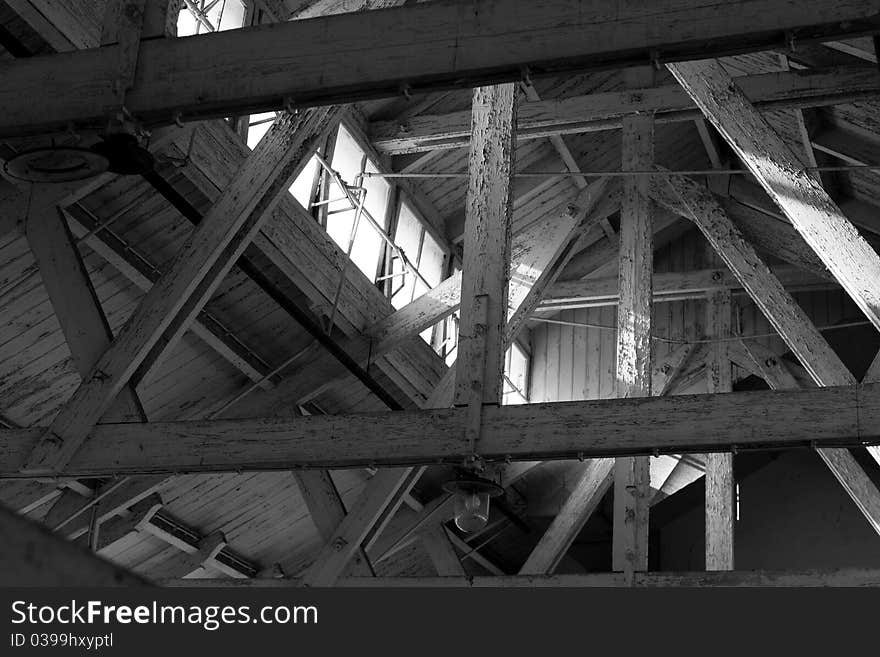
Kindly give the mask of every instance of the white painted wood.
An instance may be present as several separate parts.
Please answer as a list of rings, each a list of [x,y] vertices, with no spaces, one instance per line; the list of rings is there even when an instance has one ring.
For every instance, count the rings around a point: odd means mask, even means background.
[[[705,550],[706,570],[734,570],[734,499],[733,454],[706,454],[705,517]],[[707,362],[708,393],[728,393],[732,391],[732,370],[727,340],[731,337],[731,297],[729,291],[717,291],[707,297],[706,335],[710,339],[717,339],[710,346]]]
[[[880,330],[880,257],[858,232],[819,184],[806,172],[798,159],[753,106],[716,60],[667,65],[669,69],[727,141],[790,221],[873,324]]]
[[[455,394],[455,404],[479,408],[483,403],[498,404],[501,399],[504,350],[502,337],[508,314],[508,275],[510,264],[511,182],[515,156],[513,129],[516,119],[516,86],[511,84],[478,88],[473,91],[472,130],[473,138],[468,163],[469,179],[466,203],[466,218]]]
[[[857,381],[814,326],[803,310],[772,274],[767,266],[732,223],[723,210],[703,187],[691,180],[677,176],[666,178],[666,186],[684,207],[683,212],[695,222],[709,242],[722,258],[817,384],[824,386],[847,386]],[[875,528],[879,527],[880,493],[849,452],[842,449],[818,449],[819,454]],[[654,197],[659,203],[672,203],[664,192],[655,190]],[[880,459],[880,450],[870,447],[869,451],[875,459]]]
[[[624,177],[622,188],[620,231],[618,327],[616,349],[617,362],[615,387],[617,398],[646,397],[651,396],[651,334],[653,254],[653,222],[652,203],[649,197],[649,179],[642,176]],[[617,458],[614,467],[614,502],[612,554],[612,569],[631,576],[636,571],[646,571],[648,564],[648,509],[650,497],[650,468],[647,456]],[[654,166],[654,119],[650,114],[623,118],[621,169],[634,171],[650,169]]]

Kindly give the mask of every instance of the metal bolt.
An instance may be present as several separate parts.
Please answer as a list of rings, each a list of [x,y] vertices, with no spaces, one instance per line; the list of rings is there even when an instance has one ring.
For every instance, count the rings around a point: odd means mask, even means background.
[[[344,549],[348,542],[342,537],[337,537],[334,541],[332,545],[335,551],[340,551]]]

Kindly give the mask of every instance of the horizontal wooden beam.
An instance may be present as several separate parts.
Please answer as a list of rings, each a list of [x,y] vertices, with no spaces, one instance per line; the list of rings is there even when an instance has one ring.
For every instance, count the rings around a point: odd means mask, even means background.
[[[517,133],[520,139],[539,138],[562,134],[573,134],[620,128],[624,117],[639,113],[653,113],[657,123],[691,121],[702,117],[701,111],[680,85],[667,85],[657,87],[582,95],[556,100],[535,101],[522,103],[519,110]],[[819,107],[880,96],[880,77],[872,67],[840,68],[776,72],[738,77],[734,79],[755,106],[762,109]],[[470,138],[469,111],[459,111],[437,115],[419,115],[403,121],[376,122],[369,127],[370,139],[378,150],[392,155],[467,146]]]
[[[487,460],[542,460],[667,453],[695,453],[770,448],[853,446],[880,443],[880,383],[829,388],[569,402],[484,408],[480,453]],[[97,425],[81,449],[58,476],[103,476],[121,474],[289,470],[299,467],[341,468],[459,462],[471,452],[464,431],[466,408],[363,414],[279,418]],[[0,429],[0,478],[23,478],[21,468],[44,429]]]
[[[175,116],[196,119],[277,109],[291,103],[301,106],[346,102],[410,92],[520,80],[525,69],[532,75],[642,65],[656,57],[665,62],[759,50],[782,45],[784,35],[799,42],[848,38],[880,30],[880,15],[873,0],[847,0],[830,4],[824,0],[803,0],[793,12],[789,0],[705,0],[634,3],[623,0],[476,0],[466,3],[443,2],[259,26],[179,39],[146,39],[140,44],[135,80],[125,99],[126,109],[146,123],[170,123]],[[0,136],[43,132],[68,126],[104,126],[108,109],[118,105],[112,83],[116,78],[121,45],[21,59],[1,66]]]
[[[880,569],[849,569],[772,571],[774,570],[695,572],[643,572],[635,574],[634,581],[630,582],[622,573],[602,573],[546,575],[455,577],[414,577],[342,578],[337,585],[343,587],[466,587],[470,588],[519,587],[533,588],[546,587],[702,587],[714,586],[729,587],[753,586],[774,587],[823,587],[832,586],[855,587],[875,587],[880,585]],[[164,580],[158,583],[164,586],[216,587],[221,586],[256,587],[293,587],[301,585],[298,579],[274,579],[226,580],[208,579]]]
[[[4,587],[23,586],[144,586],[149,583],[140,577],[93,554],[83,547],[73,544],[53,533],[48,528],[21,516],[5,506],[0,506],[0,530],[4,538],[0,543],[0,579]]]
[[[673,272],[655,273],[653,277],[654,303],[704,297],[709,290],[727,288],[742,292],[742,286],[727,268]],[[586,308],[616,305],[618,300],[618,279],[616,276],[557,282],[549,289],[538,309],[542,311],[553,311],[575,308]],[[774,273],[788,290],[823,290],[840,288],[838,284],[815,276],[792,266],[781,266],[773,269]]]

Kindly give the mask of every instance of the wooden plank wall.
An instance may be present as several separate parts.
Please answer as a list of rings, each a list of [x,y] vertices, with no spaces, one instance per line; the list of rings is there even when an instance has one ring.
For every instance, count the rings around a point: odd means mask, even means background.
[[[533,323],[531,335],[532,353],[530,394],[532,402],[611,398],[614,394],[616,350],[614,330]],[[705,303],[702,299],[656,304],[654,308],[654,334],[675,341],[700,339],[704,336]],[[695,230],[691,230],[678,241],[660,250],[655,257],[655,270],[660,272],[707,268],[723,266],[714,254],[707,254],[705,241]],[[864,317],[842,290],[794,293],[796,300],[819,327],[852,321],[863,321]],[[734,295],[733,327],[743,335],[772,334],[773,330],[759,309],[744,295]],[[540,315],[556,320],[610,327],[616,327],[616,307],[597,308],[563,311],[555,315]],[[754,341],[782,354],[788,350],[779,337],[762,337]],[[654,340],[654,359],[662,358],[676,347],[677,343]],[[734,366],[734,382],[748,375],[740,368]],[[705,385],[691,387],[688,392],[705,392]],[[835,331],[823,333],[833,342]]]

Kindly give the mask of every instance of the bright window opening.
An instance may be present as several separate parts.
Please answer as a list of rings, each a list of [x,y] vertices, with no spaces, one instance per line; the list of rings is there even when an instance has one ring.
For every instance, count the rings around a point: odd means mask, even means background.
[[[245,7],[242,0],[191,0],[183,4],[178,17],[177,34],[181,37],[240,28],[243,24],[245,16]]]
[[[528,402],[528,373],[529,363],[528,354],[515,342],[508,350],[506,355],[504,373],[504,382],[502,402],[506,404],[519,404]]]

